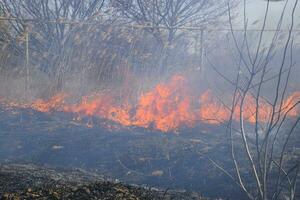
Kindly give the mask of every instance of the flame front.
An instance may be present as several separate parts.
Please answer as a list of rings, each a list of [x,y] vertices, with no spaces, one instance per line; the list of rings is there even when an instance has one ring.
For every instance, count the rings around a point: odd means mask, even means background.
[[[164,84],[160,84],[156,86],[153,90],[141,96],[138,102],[136,113],[133,119],[133,123],[132,125],[144,127],[146,128],[152,125],[157,129],[164,131],[168,131],[176,129],[181,125],[192,126],[195,122],[197,118],[191,107],[191,96],[188,90],[187,84],[184,77],[177,75],[171,78],[170,82]]]
[[[251,96],[247,95],[242,102],[240,95],[236,97],[236,107],[232,113],[230,108],[228,107],[209,90],[197,96],[193,94],[186,79],[180,75],[175,75],[167,82],[161,83],[157,85],[151,90],[143,94],[135,101],[131,101],[124,99],[120,102],[117,101],[118,98],[110,92],[104,92],[82,97],[78,103],[67,103],[67,99],[71,96],[61,93],[56,95],[47,100],[39,99],[30,104],[23,104],[12,102],[8,105],[34,109],[41,112],[46,112],[57,111],[73,113],[77,116],[92,116],[110,120],[125,126],[135,126],[147,128],[153,128],[165,132],[174,131],[183,126],[188,127],[192,127],[199,122],[211,124],[219,124],[228,121],[231,115],[233,120],[239,121],[242,113],[243,119],[251,123],[258,121],[264,123],[268,122],[273,108],[267,101],[261,98],[258,100]],[[286,99],[281,106],[282,112],[288,112],[287,117],[294,117],[299,116],[300,112],[299,107],[293,105],[300,100],[300,92],[295,92]]]

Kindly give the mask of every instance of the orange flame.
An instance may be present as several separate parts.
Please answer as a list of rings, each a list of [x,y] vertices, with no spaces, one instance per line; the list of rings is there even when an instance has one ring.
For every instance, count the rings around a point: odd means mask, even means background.
[[[187,89],[187,84],[185,80],[182,76],[177,75],[172,77],[169,83],[161,84],[157,85],[153,90],[141,96],[137,107],[136,114],[134,118],[133,125],[144,127],[148,127],[152,125],[157,129],[164,131],[168,131],[176,129],[181,125],[191,126],[196,122],[196,117],[191,107],[191,102],[190,95]]]
[[[286,112],[288,112],[288,115],[291,117],[295,117],[299,116],[300,111],[299,106],[294,108],[293,109],[293,105],[295,105],[300,99],[300,92],[295,92],[291,95],[284,101],[283,106],[283,110]]]
[[[229,109],[228,109],[223,105],[221,101],[214,97],[213,93],[209,90],[205,91],[200,97],[200,113],[199,111],[200,120],[205,121],[208,123],[213,124],[217,124],[222,123],[229,119],[230,114]]]
[[[158,84],[151,90],[141,95],[135,103],[131,101],[124,99],[121,103],[116,101],[115,94],[104,92],[82,97],[79,103],[67,103],[68,94],[60,93],[52,97],[48,100],[39,99],[30,104],[19,104],[11,101],[10,106],[16,106],[26,108],[31,108],[38,111],[43,112],[59,111],[73,113],[77,115],[76,119],[80,116],[93,116],[110,120],[125,126],[135,126],[147,128],[153,128],[164,132],[173,131],[183,126],[192,127],[198,122],[213,124],[219,124],[229,120],[231,112],[229,108],[209,90],[205,92],[197,99],[197,95],[193,95],[188,83],[182,75],[175,75],[167,82]],[[258,102],[258,111],[256,114],[256,100],[252,95],[247,95],[244,100],[243,107],[243,118],[250,123],[254,123],[257,121],[264,123],[268,121],[272,112],[272,106],[265,100],[261,98]],[[288,117],[295,117],[300,115],[299,106],[294,108],[292,107],[296,102],[300,100],[300,92],[295,92],[284,101],[282,107],[284,113],[289,110]],[[240,112],[241,98],[238,97],[237,104],[231,117],[237,121],[240,119]],[[93,125],[89,123],[86,125],[90,127]],[[5,101],[1,99],[2,104]]]
[[[54,110],[59,110],[63,107],[65,98],[67,97],[67,95],[63,93],[60,93],[52,97],[48,100],[38,99],[31,104],[31,108],[38,111],[43,112],[48,112]]]

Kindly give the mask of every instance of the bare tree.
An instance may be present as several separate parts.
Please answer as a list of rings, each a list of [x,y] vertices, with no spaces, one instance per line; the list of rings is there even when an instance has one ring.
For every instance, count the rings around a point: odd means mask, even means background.
[[[170,56],[170,50],[174,44],[174,42],[186,34],[187,33],[181,29],[187,26],[194,26],[203,29],[220,24],[221,18],[226,14],[227,8],[227,1],[187,0],[155,0],[151,1],[143,0],[134,0],[130,1],[114,0],[114,5],[122,15],[126,17],[126,22],[146,26],[145,29],[156,37],[157,40],[161,43],[162,55],[162,59],[161,68],[168,68],[168,60]],[[231,4],[232,7],[235,4]]]
[[[76,20],[86,21],[89,20],[97,20],[102,19],[102,10],[105,5],[105,0],[94,0],[90,1],[76,0],[55,0],[47,1],[32,0],[28,1],[16,0],[4,0],[0,2],[0,7],[5,17],[12,20],[9,20],[11,29],[9,37],[10,38],[10,43],[16,50],[22,54],[29,52],[30,56],[32,57],[30,65],[40,64],[42,70],[56,75],[58,79],[58,85],[60,85],[61,80],[62,68],[53,66],[58,66],[61,59],[65,44],[73,33],[80,28],[84,28],[76,23]],[[29,45],[27,49],[25,44],[18,44],[18,38],[22,38],[26,40],[25,35],[28,35]]]
[[[164,35],[167,43],[171,43],[183,34],[178,31],[185,26],[196,26],[200,28],[204,28],[215,24],[220,22],[219,19],[226,13],[227,9],[226,1],[207,1],[203,0],[199,1],[193,0],[169,0],[165,1],[159,0],[149,1],[141,0],[127,1],[123,1],[115,0],[115,5],[120,11],[124,15],[130,20],[138,24],[148,26],[147,30],[151,32],[161,40],[164,40]]]
[[[230,108],[230,116],[228,127],[230,138],[231,157],[235,168],[234,172],[230,172],[215,162],[213,163],[233,180],[245,193],[249,199],[283,199],[284,197],[288,199],[296,199],[295,195],[296,185],[300,168],[299,157],[293,158],[290,151],[292,147],[291,140],[299,125],[300,117],[295,110],[299,109],[300,99],[299,93],[287,99],[288,94],[292,92],[290,85],[291,78],[295,64],[293,60],[293,52],[294,46],[293,32],[295,21],[295,12],[298,5],[298,0],[292,2],[292,8],[291,12],[287,12],[288,0],[284,5],[276,30],[272,36],[270,44],[266,48],[266,25],[270,7],[270,1],[266,2],[266,6],[265,15],[256,42],[251,39],[252,46],[250,46],[249,34],[247,27],[246,9],[244,9],[244,30],[242,42],[240,43],[232,24],[232,19],[229,4],[229,19],[233,41],[239,57],[239,64],[236,69],[236,78],[232,80],[224,75],[221,71],[217,71],[234,89],[232,101]],[[283,38],[282,36],[282,29],[283,19],[286,14],[290,15],[291,19],[287,33]],[[248,99],[252,99],[253,106],[251,109],[252,124],[247,125],[247,119],[249,111]],[[241,162],[240,153],[237,149],[241,143],[246,156],[245,157],[247,162]],[[251,174],[251,182],[244,174]],[[283,46],[276,45],[283,39]],[[244,1],[244,7],[246,7],[246,1]],[[275,59],[280,57],[279,61]]]
[[[30,21],[32,26],[31,28],[35,35],[31,37],[35,41],[32,46],[38,51],[43,51],[44,49],[48,49],[53,46],[57,46],[57,50],[58,52],[65,38],[75,25],[66,23],[54,23],[57,22],[62,22],[72,20],[87,20],[92,18],[95,19],[101,14],[104,4],[104,0],[83,1],[81,0],[70,0],[64,1],[60,0],[44,1],[34,1],[36,0],[24,1],[19,0],[15,1],[9,0],[5,0],[0,2],[1,9],[6,17],[12,18],[11,24],[16,34],[23,34],[26,27]]]

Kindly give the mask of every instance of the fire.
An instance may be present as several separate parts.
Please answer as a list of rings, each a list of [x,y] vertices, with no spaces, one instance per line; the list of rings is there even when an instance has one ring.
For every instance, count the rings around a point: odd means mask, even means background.
[[[31,108],[33,108],[35,110],[42,112],[48,112],[54,110],[60,110],[60,108],[64,105],[64,101],[67,96],[67,95],[63,93],[60,93],[52,97],[48,100],[38,99],[34,102],[31,104]]]
[[[241,100],[241,96],[237,95],[236,106],[233,113],[231,113],[231,108],[227,107],[225,102],[223,102],[214,95],[212,91],[208,90],[198,96],[193,94],[186,79],[180,75],[174,75],[169,81],[157,84],[153,89],[145,93],[141,94],[137,100],[130,100],[130,98],[120,100],[111,92],[101,92],[82,97],[77,103],[69,103],[68,100],[71,96],[64,93],[60,93],[47,100],[39,99],[29,104],[22,104],[10,101],[9,106],[16,107],[31,108],[40,112],[47,112],[56,111],[74,113],[74,118],[80,120],[82,116],[92,116],[113,121],[125,126],[133,126],[156,129],[165,132],[174,131],[183,126],[188,127],[192,127],[199,122],[211,124],[219,124],[228,121],[231,115],[234,120],[239,121],[240,117]],[[267,123],[272,112],[272,107],[265,99],[260,98],[258,102],[258,110],[256,109],[257,99],[248,94],[243,101],[243,119],[251,123],[258,121],[262,123]],[[283,113],[289,110],[288,117],[294,117],[299,116],[300,112],[299,107],[292,108],[293,104],[300,100],[300,92],[295,92],[284,101],[282,107]],[[223,95],[224,99],[230,99],[228,95]],[[86,127],[91,127],[94,125],[89,122]],[[0,99],[3,105],[4,99]]]
[[[135,106],[131,105],[128,101],[125,101],[120,105],[116,102],[114,97],[107,94],[98,94],[88,97],[84,97],[79,104],[69,105],[65,105],[63,110],[66,112],[70,112],[90,116],[96,116],[114,121],[126,126],[137,126],[147,128],[151,127],[165,132],[177,129],[180,125],[192,126],[196,120],[196,116],[191,107],[191,101],[189,96],[191,96],[186,89],[187,87],[185,79],[181,76],[175,76],[171,78],[170,82],[159,84],[152,90],[140,96]]]
[[[130,116],[129,117],[130,105],[125,104],[121,106],[120,106],[116,103],[115,102],[113,97],[109,95],[100,94],[96,94],[91,96],[85,97],[83,97],[80,103],[71,105],[66,105],[63,107],[63,111],[67,112],[76,113],[82,115],[91,116],[95,116],[108,119],[119,123],[123,125],[127,126],[131,125]]]
[[[164,131],[168,131],[173,130],[177,128],[181,125],[192,126],[195,122],[197,118],[191,106],[191,95],[187,88],[187,84],[184,77],[178,75],[171,78],[170,82],[157,85],[153,90],[141,96],[139,100],[134,119],[133,125],[144,127],[148,127],[152,125],[157,129]]]
[[[295,108],[291,107],[295,104],[300,100],[300,92],[296,92],[291,95],[284,101],[283,108],[282,108],[284,111],[289,113],[289,116],[293,117],[297,117],[299,115],[300,111],[299,106]]]
[[[210,90],[207,90],[207,91],[203,93],[200,97],[200,98],[199,102],[201,106],[199,112],[199,114],[200,120],[205,121],[208,123],[213,124],[217,124],[222,123],[229,119],[230,115],[230,113],[229,109],[224,106],[221,101],[216,98]]]

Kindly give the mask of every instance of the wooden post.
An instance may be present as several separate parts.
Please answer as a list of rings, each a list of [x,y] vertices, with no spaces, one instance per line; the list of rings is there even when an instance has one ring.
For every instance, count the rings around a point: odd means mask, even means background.
[[[204,66],[204,43],[203,39],[204,35],[204,31],[202,28],[200,35],[200,72],[201,76],[203,76]]]
[[[25,26],[25,67],[26,71],[25,88],[25,97],[27,101],[29,97],[30,96],[29,92],[30,86],[30,74],[29,57],[29,32],[27,24]]]

